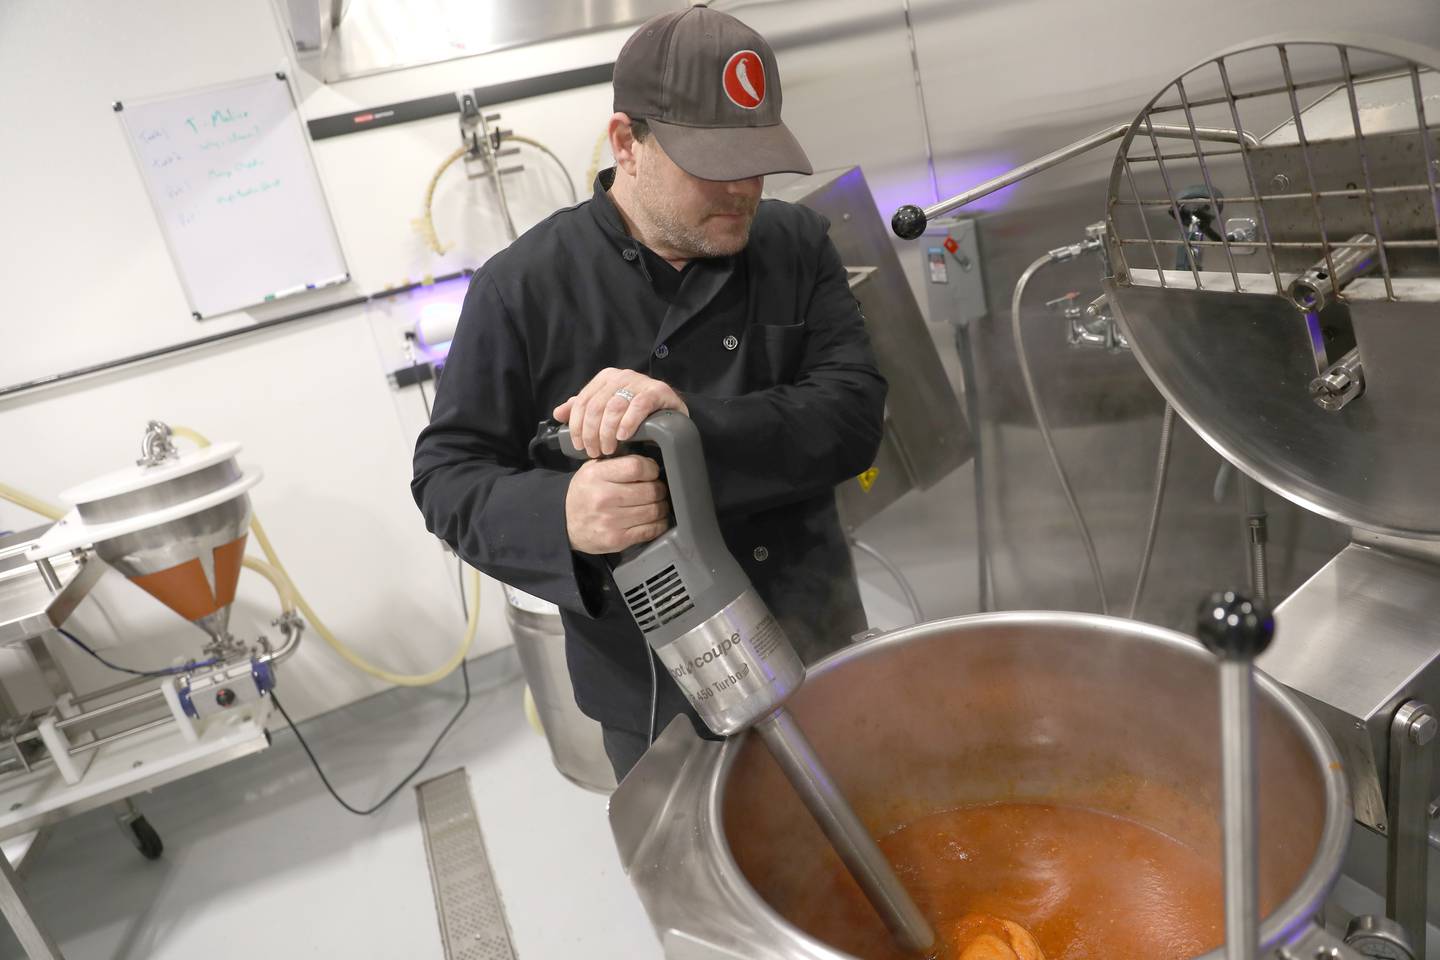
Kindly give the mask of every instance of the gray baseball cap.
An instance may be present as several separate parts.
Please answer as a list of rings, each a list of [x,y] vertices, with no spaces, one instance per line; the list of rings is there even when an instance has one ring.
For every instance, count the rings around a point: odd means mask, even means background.
[[[614,110],[647,122],[664,151],[686,172],[701,179],[728,181],[784,172],[810,174],[814,170],[797,140],[781,120],[781,86],[774,53],[761,35],[733,17],[698,4],[681,11],[661,15],[644,23],[622,48],[614,68]]]

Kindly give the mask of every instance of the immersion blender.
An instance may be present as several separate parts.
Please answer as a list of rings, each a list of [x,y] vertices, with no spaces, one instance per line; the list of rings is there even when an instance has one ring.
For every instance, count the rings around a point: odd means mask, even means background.
[[[805,668],[783,631],[726,546],[719,529],[698,430],[689,418],[671,410],[650,415],[620,452],[632,452],[636,443],[658,445],[676,524],[655,540],[624,552],[611,574],[630,612],[653,651],[704,723],[717,735],[729,737],[751,728],[759,735],[857,883],[901,945],[920,954],[932,949],[936,937],[865,827],[819,761],[812,746],[783,703],[804,682]],[[542,424],[535,444],[557,450],[574,459],[589,459],[586,451],[573,444],[568,427],[552,422]]]

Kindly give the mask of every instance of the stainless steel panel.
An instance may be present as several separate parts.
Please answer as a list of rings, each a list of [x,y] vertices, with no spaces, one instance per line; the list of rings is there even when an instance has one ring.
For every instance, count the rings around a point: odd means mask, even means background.
[[[529,0],[376,0],[349,0],[339,25],[330,36],[324,56],[324,77],[328,82],[492,52],[498,50],[637,23],[676,7],[670,0],[594,0],[539,3]]]
[[[1440,304],[1419,302],[1380,304],[1355,301],[1348,306],[1366,360],[1367,392],[1339,412],[1324,411],[1311,400],[1308,386],[1316,371],[1305,317],[1278,295],[1183,289],[1175,285],[1189,278],[1172,272],[1171,287],[1106,284],[1140,361],[1184,418],[1228,458],[1282,496],[1327,517],[1401,535],[1440,536],[1433,477],[1440,468],[1440,431],[1433,427],[1433,411],[1440,408],[1440,378],[1434,377],[1431,360],[1440,354]]]
[[[836,487],[836,498],[842,524],[847,532],[852,533],[915,489],[909,466],[901,452],[895,431],[888,421],[878,451],[869,472],[845,482]]]
[[[1414,131],[1415,125],[1411,79],[1406,73],[1395,76],[1378,78],[1355,84],[1357,103],[1362,129],[1367,136],[1385,133]],[[1344,87],[1336,87],[1305,110],[1303,122],[1307,139],[1313,142],[1329,139],[1353,137],[1353,121]],[[1420,77],[1427,115],[1440,117],[1440,74],[1428,73]],[[1265,145],[1298,144],[1298,137],[1294,119],[1287,119],[1281,126],[1264,137]]]
[[[1336,741],[1349,775],[1357,820],[1381,833],[1388,831],[1384,787],[1388,778],[1390,719],[1405,700],[1440,701],[1440,566],[1413,557],[1352,543],[1277,608],[1277,641],[1259,661],[1260,668],[1298,693]],[[1439,773],[1428,795],[1440,793]]]
[[[777,198],[806,205],[830,219],[830,236],[847,268],[877,268],[852,289],[860,302],[880,370],[889,382],[887,426],[913,486],[926,490],[966,461],[971,453],[969,428],[886,229],[862,170],[855,168],[798,179],[773,192]],[[861,510],[878,502],[857,498],[851,493],[850,506]],[[868,515],[847,514],[847,520],[857,524]]]
[[[1315,143],[1310,149],[1317,190],[1345,192],[1343,196],[1326,197],[1322,203],[1325,228],[1331,242],[1340,242],[1355,234],[1373,232],[1374,224],[1361,183],[1359,159],[1353,139]],[[1433,276],[1440,274],[1440,261],[1435,252],[1436,221],[1427,190],[1411,189],[1398,193],[1376,195],[1376,208],[1387,240],[1430,241],[1429,249],[1389,249],[1390,269],[1402,274]],[[1372,185],[1380,189],[1417,186],[1426,182],[1421,148],[1412,111],[1410,131],[1381,135],[1367,134],[1365,152]],[[1271,146],[1268,139],[1264,147],[1252,153],[1253,168],[1262,194],[1277,193],[1276,177],[1285,177],[1291,186],[1282,189],[1292,193],[1308,189],[1302,151],[1293,146]],[[1265,219],[1275,240],[1299,240],[1318,237],[1312,204],[1306,199],[1265,202]],[[1233,163],[1215,169],[1216,187],[1231,196],[1249,195],[1241,170]],[[1318,247],[1304,250],[1277,249],[1280,270],[1300,271],[1322,256]],[[1228,216],[1255,216],[1255,205],[1232,202],[1225,205]],[[1440,157],[1440,129],[1431,132],[1431,157]],[[1431,123],[1440,123],[1440,102],[1427,117]],[[1268,269],[1257,260],[1246,268],[1253,271]],[[1217,269],[1223,258],[1215,253],[1209,260]],[[1160,221],[1152,214],[1152,225]]]

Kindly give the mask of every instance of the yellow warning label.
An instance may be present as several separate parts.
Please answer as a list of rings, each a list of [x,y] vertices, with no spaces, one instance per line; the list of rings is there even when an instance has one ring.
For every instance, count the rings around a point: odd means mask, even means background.
[[[872,488],[878,476],[878,468],[872,467],[857,477],[863,492],[868,493]]]

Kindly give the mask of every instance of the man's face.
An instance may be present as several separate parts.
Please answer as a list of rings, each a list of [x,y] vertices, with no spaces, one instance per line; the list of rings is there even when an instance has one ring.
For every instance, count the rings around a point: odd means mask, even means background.
[[[737,253],[745,247],[762,192],[764,177],[756,177],[738,181],[707,181],[688,174],[670,159],[652,134],[635,146],[636,164],[636,197],[659,240],[679,254],[690,258],[728,256]]]

